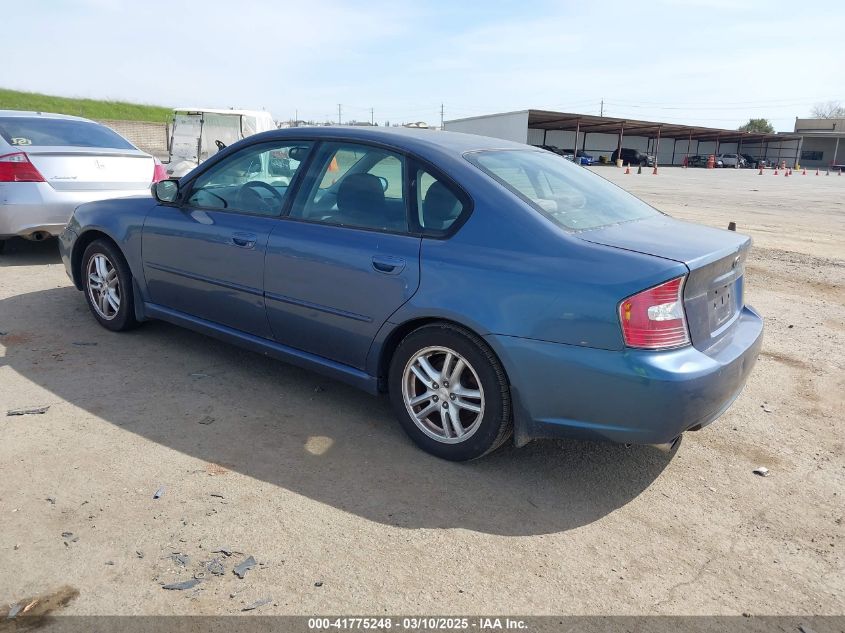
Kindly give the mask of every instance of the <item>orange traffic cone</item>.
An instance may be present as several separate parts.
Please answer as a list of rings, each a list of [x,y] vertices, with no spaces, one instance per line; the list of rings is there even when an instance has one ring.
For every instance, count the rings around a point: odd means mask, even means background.
[[[628,175],[629,174],[631,173],[630,168],[630,163],[628,163],[627,162],[626,167],[624,174]]]
[[[802,175],[807,175],[807,171],[806,168],[807,167],[803,168]]]
[[[787,177],[790,175],[790,171],[788,169],[784,171],[784,176]]]
[[[773,175],[777,176],[778,174],[778,169],[776,164],[773,174]]]
[[[816,174],[816,176],[820,175],[819,168],[817,168],[815,176]]]
[[[759,169],[759,174],[757,175],[763,175],[763,168],[762,164],[760,164]]]
[[[657,175],[658,173],[657,165],[655,164],[652,175]]]

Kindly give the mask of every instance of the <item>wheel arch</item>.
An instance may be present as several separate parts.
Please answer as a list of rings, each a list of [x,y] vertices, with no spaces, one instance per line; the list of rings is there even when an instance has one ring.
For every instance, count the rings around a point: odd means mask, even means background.
[[[424,326],[435,324],[449,325],[466,331],[483,341],[495,356],[502,368],[510,387],[511,382],[504,364],[496,351],[486,342],[485,337],[473,328],[453,319],[435,316],[426,316],[412,318],[392,328],[386,336],[378,351],[378,358],[376,368],[376,376],[380,392],[387,392],[387,378],[389,367],[395,352],[402,340],[410,333]]]
[[[137,279],[125,253],[116,240],[106,232],[96,228],[92,228],[83,232],[75,241],[71,253],[71,269],[73,285],[79,290],[84,290],[82,282],[81,266],[83,254],[90,244],[99,239],[103,239],[112,245],[125,260],[132,276],[131,288],[133,295],[134,312],[136,320],[141,321],[146,320],[143,308],[143,296],[139,287]]]
[[[75,241],[71,255],[71,269],[74,284],[79,290],[83,290],[81,271],[81,262],[83,254],[89,245],[94,241],[98,239],[104,239],[110,242],[122,255],[122,251],[116,241],[106,233],[97,229],[89,229],[81,234]]]

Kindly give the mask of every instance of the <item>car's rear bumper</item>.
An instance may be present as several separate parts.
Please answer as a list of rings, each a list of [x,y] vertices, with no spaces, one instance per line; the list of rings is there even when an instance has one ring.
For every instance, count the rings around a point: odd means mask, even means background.
[[[0,183],[0,239],[16,236],[29,237],[44,234],[58,236],[68,221],[74,209],[81,204],[99,200],[144,195],[149,195],[148,190],[57,191],[45,182]]]
[[[708,424],[720,416],[739,395],[757,358],[762,341],[763,324],[760,316],[750,307],[744,307],[733,334],[706,353],[690,347],[662,352],[650,352],[638,350],[611,351],[498,335],[486,337],[500,357],[510,380],[514,402],[516,442],[521,444],[531,439],[561,437],[608,440],[622,443],[661,444],[669,442],[685,431]]]

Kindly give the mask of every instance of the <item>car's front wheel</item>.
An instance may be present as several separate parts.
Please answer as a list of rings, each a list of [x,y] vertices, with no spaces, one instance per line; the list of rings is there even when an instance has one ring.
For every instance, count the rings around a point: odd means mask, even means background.
[[[512,429],[509,385],[503,369],[492,350],[478,337],[466,330],[450,324],[443,323],[423,326],[406,336],[393,355],[389,372],[389,390],[394,411],[404,429],[415,443],[428,452],[445,459],[463,461],[479,458],[495,450],[510,437]]]
[[[131,273],[123,255],[111,242],[102,239],[93,241],[86,249],[81,260],[81,275],[84,293],[89,307],[93,315],[102,326],[113,331],[122,331],[132,329],[138,325],[134,312]]]

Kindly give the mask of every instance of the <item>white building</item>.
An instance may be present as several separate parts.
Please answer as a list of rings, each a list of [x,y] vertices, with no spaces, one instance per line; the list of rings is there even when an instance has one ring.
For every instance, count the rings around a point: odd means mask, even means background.
[[[845,168],[845,118],[825,119],[802,119],[796,118],[794,132],[802,136],[801,153],[801,164],[810,167],[834,167],[838,169]]]

